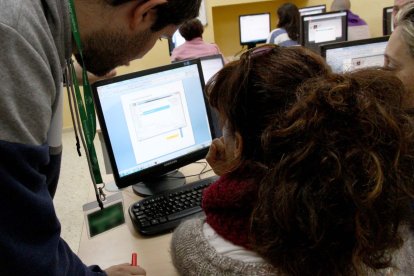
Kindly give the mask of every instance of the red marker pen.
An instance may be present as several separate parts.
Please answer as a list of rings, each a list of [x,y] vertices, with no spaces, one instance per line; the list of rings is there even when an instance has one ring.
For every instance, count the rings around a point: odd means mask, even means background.
[[[137,253],[132,253],[132,257],[131,264],[133,266],[137,266]]]

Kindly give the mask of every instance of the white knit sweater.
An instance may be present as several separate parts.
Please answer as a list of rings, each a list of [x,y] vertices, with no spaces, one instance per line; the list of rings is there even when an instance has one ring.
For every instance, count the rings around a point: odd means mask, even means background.
[[[192,219],[184,222],[174,231],[171,244],[171,253],[173,262],[179,273],[186,276],[199,275],[230,275],[247,276],[282,275],[279,271],[272,266],[262,261],[252,262],[243,262],[218,253],[216,249],[209,243],[203,232],[204,219]],[[403,247],[393,255],[393,263],[396,269],[387,269],[379,271],[367,271],[366,275],[373,275],[414,276],[414,234],[405,228],[403,235],[406,239]]]

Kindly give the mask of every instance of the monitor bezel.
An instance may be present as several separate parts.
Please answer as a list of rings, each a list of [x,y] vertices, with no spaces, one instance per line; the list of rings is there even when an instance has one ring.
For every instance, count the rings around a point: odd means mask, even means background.
[[[347,23],[348,16],[348,12],[346,11],[340,10],[342,11],[333,11],[322,13],[301,16],[300,21],[300,43],[302,46],[307,48],[307,46],[305,44],[305,33],[304,29],[305,21],[305,17],[311,17],[324,15],[337,14],[346,13],[345,18],[345,26],[343,30],[344,32],[345,37],[345,41],[347,41],[348,37],[348,21]],[[319,51],[320,53],[320,45],[325,43],[323,42],[318,44]],[[328,43],[332,43],[330,42],[325,42]]]
[[[211,117],[211,124],[213,127],[214,133],[213,133],[215,138],[218,138],[222,136],[223,135],[218,112],[209,105],[209,109]],[[205,56],[198,58],[201,60],[199,61],[207,60],[216,59],[219,57],[222,63],[223,67],[225,66],[225,62],[222,54],[215,54],[213,55]],[[204,77],[204,72],[203,74],[203,79]]]
[[[206,147],[174,159],[168,160],[150,168],[132,173],[131,175],[120,177],[118,168],[114,154],[107,127],[105,120],[103,116],[102,107],[98,98],[98,87],[138,77],[191,65],[196,65],[198,69],[200,79],[200,83],[206,108],[207,117],[212,140],[215,138],[210,109],[208,105],[208,101],[204,92],[204,78],[202,72],[201,63],[199,59],[195,59],[191,60],[187,60],[162,66],[123,75],[108,79],[98,81],[92,84],[93,97],[102,134],[110,162],[115,183],[118,188],[124,188],[141,182],[153,180],[156,177],[160,177],[165,174],[202,159],[205,157],[210,147]]]
[[[327,13],[326,4],[320,4],[322,5],[318,5],[303,7],[298,9],[299,13],[300,20],[299,25],[299,41],[298,41],[300,45],[304,45],[301,43],[303,42],[302,35],[303,31],[303,27],[301,21],[302,23],[302,16],[306,16],[307,15],[302,15],[300,11],[302,10],[300,9],[314,8],[319,7],[323,7],[324,9],[324,11],[320,13]],[[321,14],[319,13],[314,13],[317,14]]]
[[[239,39],[240,45],[245,46],[249,46],[253,44],[255,45],[256,44],[265,43],[267,39],[267,37],[264,39],[247,42],[242,42],[242,34],[241,21],[240,21],[242,17],[252,16],[261,15],[267,15],[269,20],[269,29],[268,31],[270,35],[271,27],[271,13],[269,12],[263,12],[261,13],[257,13],[245,14],[239,15],[239,19],[238,23],[239,27]]]
[[[211,55],[199,57],[200,60],[206,60],[220,58],[222,62],[223,67],[225,63],[224,64],[224,60],[222,54],[213,54],[215,55]]]
[[[393,6],[387,6],[389,7],[384,7],[383,10],[383,19],[382,17],[383,25],[383,34],[384,36],[389,35],[392,33],[390,32],[388,35],[387,30],[388,29],[387,26],[387,21],[388,23],[387,16],[387,12],[389,9],[393,9]],[[392,11],[391,13],[391,18],[392,16]],[[392,25],[392,22],[391,23]]]
[[[321,13],[326,13],[327,9],[326,8],[326,4],[322,4],[318,5],[309,6],[298,8],[299,13],[301,14],[301,12],[300,11],[304,9],[309,9],[314,8],[323,7],[324,11]],[[302,15],[300,16],[305,16],[303,15]]]
[[[349,47],[362,45],[374,43],[385,42],[389,40],[389,36],[380,36],[382,37],[377,37],[365,39],[349,41],[335,42],[328,43],[320,45],[320,53],[323,58],[326,59],[326,52],[333,49]]]

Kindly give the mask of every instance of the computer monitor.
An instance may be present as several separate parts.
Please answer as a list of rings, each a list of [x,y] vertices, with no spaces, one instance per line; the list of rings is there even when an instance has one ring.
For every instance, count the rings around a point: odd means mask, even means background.
[[[214,55],[202,57],[200,57],[203,75],[206,84],[222,67],[223,69],[224,63],[223,58],[221,54],[216,54],[218,55]],[[222,131],[221,126],[219,122],[219,118],[217,113],[216,110],[212,109],[210,111],[212,120],[212,124],[214,132],[214,136],[217,137],[221,137],[222,135]]]
[[[258,14],[247,14],[239,16],[239,23],[240,45],[246,45],[250,48],[254,48],[258,43],[265,43],[270,33],[271,28],[270,25],[270,13],[260,13]]]
[[[317,5],[313,6],[303,7],[298,9],[300,14],[300,16],[316,14],[321,13],[325,13],[326,11],[326,5],[324,4],[320,5]]]
[[[222,69],[224,65],[224,61],[222,55],[220,54],[215,54],[217,55],[212,55],[208,56],[200,57],[201,64],[203,75],[206,84],[209,81],[213,75],[217,73],[220,69]]]
[[[321,54],[326,60],[334,72],[340,72],[351,71],[357,69],[374,66],[383,66],[384,62],[384,55],[389,36],[372,38],[360,40],[343,42],[321,45]]]
[[[171,55],[174,48],[178,47],[184,43],[185,43],[186,40],[182,36],[179,31],[178,29],[173,35],[172,37],[168,39],[169,50],[169,54]]]
[[[393,6],[389,6],[391,7],[387,7],[383,8],[383,35],[389,35],[393,32],[394,28],[394,22],[393,24],[394,19],[392,14],[393,12]]]
[[[318,53],[319,53],[319,45],[329,42],[339,42],[347,40],[347,11],[336,11],[334,12],[330,12],[319,14],[301,16],[301,44],[306,47]]]
[[[202,75],[200,60],[196,59],[177,63],[125,75],[97,82],[92,85],[97,114],[113,172],[115,183],[119,189],[132,185],[135,193],[145,196],[158,193],[185,184],[185,178],[181,175],[174,174],[172,177],[169,173],[205,157],[213,138],[213,128],[211,122],[211,117],[204,94],[204,81]]]

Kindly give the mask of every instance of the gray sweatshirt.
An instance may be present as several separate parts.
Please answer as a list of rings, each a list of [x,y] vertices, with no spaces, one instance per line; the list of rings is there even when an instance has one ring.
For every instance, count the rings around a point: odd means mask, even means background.
[[[71,56],[71,36],[68,5],[68,0],[0,0],[0,192],[0,275],[105,275],[98,266],[88,267],[77,257],[60,237],[60,224],[56,216],[52,199],[60,171],[62,118],[62,70],[66,59]]]

